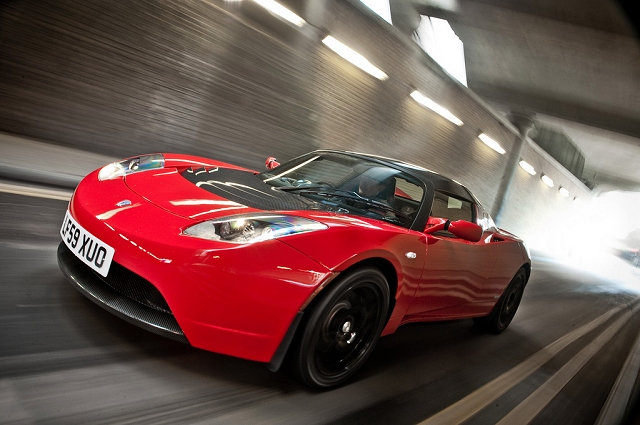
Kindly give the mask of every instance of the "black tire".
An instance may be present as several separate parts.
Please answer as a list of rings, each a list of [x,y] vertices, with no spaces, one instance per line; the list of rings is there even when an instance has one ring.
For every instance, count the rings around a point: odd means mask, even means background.
[[[499,334],[507,328],[515,315],[520,303],[526,283],[526,272],[522,267],[515,275],[505,290],[496,304],[492,312],[489,316],[474,319],[475,323],[492,333]]]
[[[351,377],[363,365],[378,342],[380,334],[386,323],[389,304],[389,287],[383,274],[377,268],[365,267],[347,273],[335,284],[321,293],[311,309],[306,315],[294,351],[293,367],[295,374],[308,385],[319,388],[328,388],[341,384]]]

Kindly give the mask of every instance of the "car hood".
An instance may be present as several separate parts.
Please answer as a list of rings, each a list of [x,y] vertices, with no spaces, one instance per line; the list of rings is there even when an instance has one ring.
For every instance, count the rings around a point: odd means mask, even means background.
[[[168,168],[132,174],[125,177],[125,182],[129,189],[150,202],[174,214],[187,218],[200,220],[211,219],[232,215],[262,211],[327,210],[323,205],[298,195],[280,191],[265,183],[250,171],[219,167],[212,168],[190,168],[181,170]]]

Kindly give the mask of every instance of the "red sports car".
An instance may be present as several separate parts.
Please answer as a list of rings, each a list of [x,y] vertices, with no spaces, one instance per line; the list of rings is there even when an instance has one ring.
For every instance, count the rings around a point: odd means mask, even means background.
[[[261,173],[214,160],[177,154],[143,155],[107,165],[89,174],[78,186],[72,198],[60,232],[63,240],[58,249],[59,266],[79,291],[99,305],[126,320],[151,331],[208,350],[269,364],[270,370],[278,370],[286,355],[296,374],[309,385],[326,388],[344,382],[362,366],[381,336],[391,334],[403,323],[469,318],[497,334],[509,325],[517,309],[531,270],[531,260],[523,241],[496,227],[477,199],[461,184],[421,167],[391,159],[347,152],[323,150],[306,154],[281,165],[269,158],[266,172]]]

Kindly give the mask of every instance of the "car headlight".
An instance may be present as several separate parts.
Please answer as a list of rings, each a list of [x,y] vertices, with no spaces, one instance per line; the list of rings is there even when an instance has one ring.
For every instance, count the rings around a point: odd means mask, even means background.
[[[145,155],[127,159],[109,164],[103,167],[98,174],[98,179],[101,181],[113,179],[134,173],[154,169],[164,168],[164,158],[162,154],[154,154],[150,155]]]
[[[183,232],[184,234],[200,238],[240,244],[257,242],[308,232],[327,229],[326,225],[312,220],[300,217],[281,215],[247,214],[202,222],[187,228]]]

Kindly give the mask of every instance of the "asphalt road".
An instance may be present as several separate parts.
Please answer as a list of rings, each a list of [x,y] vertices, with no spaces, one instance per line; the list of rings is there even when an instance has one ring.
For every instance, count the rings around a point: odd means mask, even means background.
[[[59,240],[58,231],[68,202],[0,192],[0,423],[13,424],[191,423],[370,424],[464,423],[469,424],[516,423],[552,424],[594,424],[639,333],[640,313],[632,310],[640,291],[640,276],[624,285],[596,274],[538,258],[519,311],[509,329],[499,336],[482,333],[468,320],[404,326],[396,334],[383,338],[363,370],[345,386],[328,391],[314,391],[303,386],[285,372],[270,373],[264,365],[202,351],[141,330],[105,312],[75,290],[58,269],[55,252]]]

